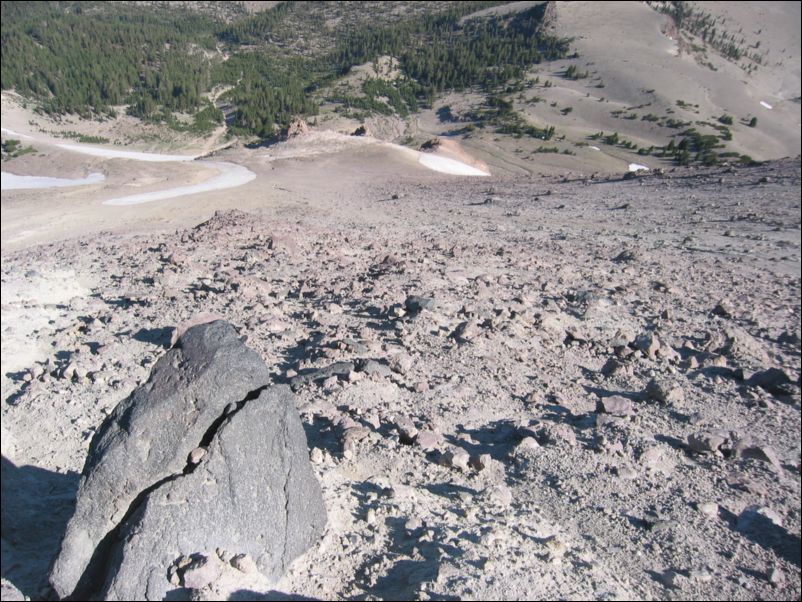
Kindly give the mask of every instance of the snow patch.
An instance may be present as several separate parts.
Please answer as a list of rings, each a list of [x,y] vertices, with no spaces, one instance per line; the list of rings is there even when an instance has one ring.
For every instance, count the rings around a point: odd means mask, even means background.
[[[642,165],[635,163],[630,163],[629,166],[629,172],[634,172],[642,170],[648,170],[651,169],[647,166]]]
[[[460,161],[426,153],[421,153],[418,160],[420,164],[432,170],[453,175],[478,176],[489,176],[490,174]]]
[[[4,128],[0,128],[0,132],[1,131],[6,134],[12,136],[16,136],[22,138],[30,138],[32,137],[25,134],[22,134],[10,129]]]
[[[87,177],[75,179],[38,176],[22,176],[7,172],[1,172],[1,180],[0,189],[5,190],[32,189],[66,187],[96,184],[105,181],[105,175],[101,173],[90,173]]]
[[[200,163],[214,167],[221,171],[218,175],[198,184],[178,187],[106,200],[102,204],[113,206],[123,206],[141,204],[161,200],[180,197],[203,192],[225,189],[240,186],[255,179],[256,174],[246,167],[226,162],[204,162]]]
[[[109,158],[119,158],[150,162],[166,162],[189,161],[196,159],[198,156],[186,155],[173,155],[127,151],[122,151],[97,147],[69,144],[58,144],[57,147],[70,151],[95,156]]]

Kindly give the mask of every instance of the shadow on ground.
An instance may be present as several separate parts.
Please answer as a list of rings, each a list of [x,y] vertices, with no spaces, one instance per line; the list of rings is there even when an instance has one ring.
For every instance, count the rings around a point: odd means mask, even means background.
[[[60,548],[60,544],[68,521],[74,512],[76,495],[80,475],[76,473],[63,474],[32,466],[17,466],[5,457],[2,457],[2,575],[26,595],[34,599],[42,598],[41,591],[47,587],[49,567]]]

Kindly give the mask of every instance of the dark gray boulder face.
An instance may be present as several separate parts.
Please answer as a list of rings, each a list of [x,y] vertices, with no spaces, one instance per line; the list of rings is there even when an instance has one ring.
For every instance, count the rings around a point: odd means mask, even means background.
[[[118,405],[103,423],[92,440],[78,490],[75,513],[69,523],[50,576],[51,583],[58,596],[80,595],[101,577],[96,575],[114,532],[144,492],[186,470],[188,453],[200,445],[223,417],[227,406],[242,401],[270,382],[269,370],[258,354],[244,345],[231,325],[221,320],[190,328],[174,347],[154,364],[149,380]]]
[[[280,578],[292,560],[308,549],[321,535],[326,522],[326,513],[320,489],[309,462],[306,437],[289,386],[276,386],[265,390],[225,420],[212,441],[202,462],[190,473],[183,475],[151,492],[120,530],[118,543],[109,558],[108,577],[100,595],[104,600],[162,600],[179,586],[169,581],[170,568],[180,557],[200,553],[212,556],[219,547],[232,555],[247,553],[254,559],[261,573],[272,579]]]

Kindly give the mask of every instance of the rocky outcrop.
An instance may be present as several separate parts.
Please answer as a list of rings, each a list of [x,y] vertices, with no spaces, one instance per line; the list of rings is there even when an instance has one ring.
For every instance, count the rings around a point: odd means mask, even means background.
[[[442,143],[441,138],[432,138],[422,144],[419,148],[420,151],[425,152],[432,152],[436,151],[441,147]]]
[[[51,574],[51,584],[59,597],[93,595],[103,586],[104,596],[141,599],[153,591],[168,591],[167,564],[160,568],[164,583],[154,578],[156,563],[204,549],[240,545],[237,550],[252,554],[263,571],[274,576],[312,540],[326,521],[320,492],[308,465],[305,437],[288,389],[267,389],[270,372],[257,353],[247,348],[229,323],[217,321],[190,328],[154,366],[150,378],[112,411],[92,440],[78,491],[75,514],[70,521]],[[300,504],[302,521],[292,504]]]
[[[281,137],[286,140],[308,133],[310,129],[307,123],[299,117],[295,117],[281,133]]]

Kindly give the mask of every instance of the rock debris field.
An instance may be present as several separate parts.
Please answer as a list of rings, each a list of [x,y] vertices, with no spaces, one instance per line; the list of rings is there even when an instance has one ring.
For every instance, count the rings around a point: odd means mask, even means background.
[[[170,232],[108,233],[11,252],[3,258],[2,570],[4,599],[53,599],[72,595],[108,599],[800,599],[800,163],[797,158],[751,167],[722,167],[605,177],[452,179],[371,183],[340,207],[288,206],[252,212],[221,211],[194,227]]]

